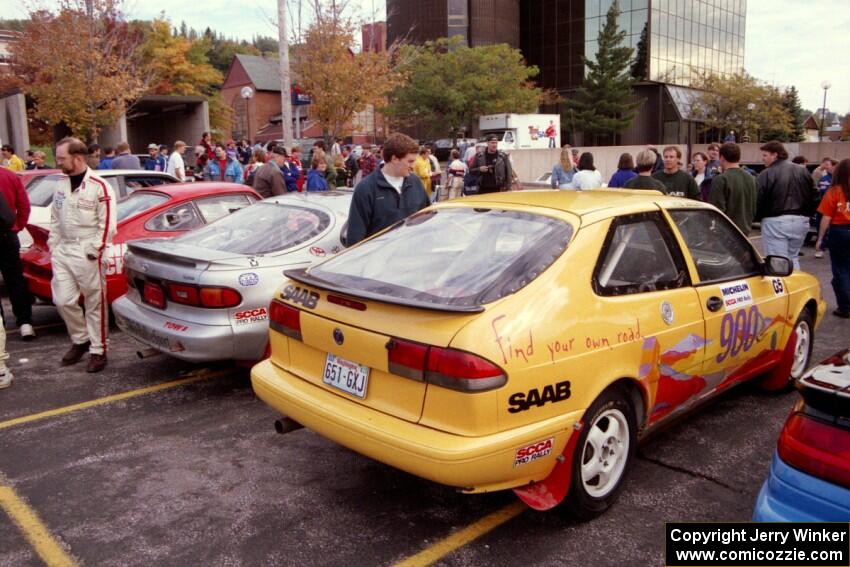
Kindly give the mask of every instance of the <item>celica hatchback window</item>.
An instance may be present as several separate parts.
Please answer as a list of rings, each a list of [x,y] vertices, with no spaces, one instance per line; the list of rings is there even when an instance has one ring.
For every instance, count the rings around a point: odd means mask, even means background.
[[[418,213],[391,230],[313,268],[310,272],[311,276],[353,291],[357,290],[401,299],[422,301],[439,305],[473,306],[491,302],[517,291],[532,281],[554,262],[566,248],[574,229],[567,223],[554,218],[523,212],[492,209],[454,208]]]
[[[168,196],[157,193],[135,193],[120,201],[117,206],[117,218],[118,222],[141,213],[161,204],[168,200]]]
[[[331,220],[330,215],[320,210],[272,203],[258,203],[234,213],[204,227],[174,239],[177,243],[194,245],[204,248],[240,254],[262,254],[286,250],[307,242],[319,235],[330,225]]]

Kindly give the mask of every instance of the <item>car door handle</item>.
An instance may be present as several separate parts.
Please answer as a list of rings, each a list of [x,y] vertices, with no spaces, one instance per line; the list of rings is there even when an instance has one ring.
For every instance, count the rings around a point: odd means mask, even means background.
[[[723,307],[724,303],[722,299],[716,296],[713,296],[707,299],[706,305],[709,311],[715,312],[719,310]]]

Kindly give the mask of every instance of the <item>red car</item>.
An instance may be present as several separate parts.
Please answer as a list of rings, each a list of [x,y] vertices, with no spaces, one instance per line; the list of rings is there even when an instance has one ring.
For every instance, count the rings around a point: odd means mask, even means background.
[[[28,186],[34,179],[48,175],[62,173],[60,169],[39,169],[35,170],[27,170],[16,172],[26,190]]]
[[[107,271],[107,300],[109,304],[127,291],[127,283],[123,273],[123,258],[126,241],[157,237],[172,237],[203,225],[251,204],[261,198],[255,191],[244,185],[220,182],[171,184],[137,190],[118,202],[117,213],[117,231],[112,244],[106,254],[109,264]],[[27,226],[34,239],[33,245],[21,254],[24,270],[24,275],[32,295],[52,303],[51,281],[52,274],[50,253],[47,247],[48,230],[31,224]]]

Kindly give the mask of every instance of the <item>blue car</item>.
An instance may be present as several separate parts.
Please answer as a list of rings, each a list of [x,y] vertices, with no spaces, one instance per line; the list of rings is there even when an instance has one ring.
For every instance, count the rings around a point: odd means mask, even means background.
[[[819,521],[850,522],[850,350],[845,350],[826,360],[806,373],[796,385],[803,398],[794,407],[780,435],[767,479],[761,489],[756,502],[752,520],[762,522]]]

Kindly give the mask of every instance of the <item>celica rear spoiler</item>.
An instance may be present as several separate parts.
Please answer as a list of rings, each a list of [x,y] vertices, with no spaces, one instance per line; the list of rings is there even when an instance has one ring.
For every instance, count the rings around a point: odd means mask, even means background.
[[[306,268],[286,270],[282,273],[287,277],[301,283],[322,289],[339,293],[349,296],[409,307],[446,312],[469,313],[481,313],[486,309],[480,305],[464,306],[439,304],[418,300],[401,298],[360,290],[355,290],[337,285],[315,277],[306,272]]]

